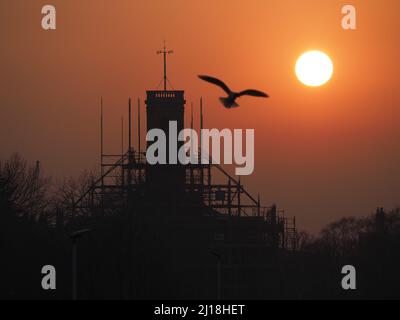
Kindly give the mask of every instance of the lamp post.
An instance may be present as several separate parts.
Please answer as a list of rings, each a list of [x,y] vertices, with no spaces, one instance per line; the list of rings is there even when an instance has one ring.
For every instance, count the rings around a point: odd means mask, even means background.
[[[72,242],[72,300],[77,300],[77,240],[82,237],[82,236],[91,232],[93,230],[89,229],[83,229],[70,234],[70,238]]]

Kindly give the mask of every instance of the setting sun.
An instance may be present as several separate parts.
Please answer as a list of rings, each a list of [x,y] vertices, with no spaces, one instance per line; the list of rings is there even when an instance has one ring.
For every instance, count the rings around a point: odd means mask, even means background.
[[[299,57],[296,63],[295,72],[296,70],[296,75],[300,82],[308,86],[317,87],[323,85],[331,79],[333,72],[333,65],[332,61],[328,55],[323,52],[315,50],[306,52]]]

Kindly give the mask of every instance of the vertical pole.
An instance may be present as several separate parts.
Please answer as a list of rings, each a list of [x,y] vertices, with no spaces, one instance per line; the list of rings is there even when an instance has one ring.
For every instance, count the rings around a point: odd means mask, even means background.
[[[133,203],[131,194],[132,190],[132,147],[132,100],[133,99],[129,98],[129,145],[127,173],[127,204],[128,212],[132,212]],[[131,214],[127,216],[127,223],[129,227],[128,236],[128,260],[127,264],[128,264],[130,270],[132,270],[132,255],[133,249],[132,251],[133,233],[133,221],[135,215]],[[128,275],[128,296],[132,296],[132,271]]]
[[[103,210],[104,200],[104,169],[103,165],[104,147],[104,127],[103,120],[104,116],[103,111],[103,97],[101,97],[101,113],[100,126],[101,134],[100,132],[101,138],[100,136],[101,144],[101,154],[100,158],[101,162],[100,166],[101,176],[101,207]]]
[[[201,96],[200,101],[200,149],[199,156],[201,172],[201,185],[203,185],[204,181],[203,161],[203,143],[202,138],[203,120],[203,100]]]
[[[209,206],[211,206],[212,199],[211,198],[211,160],[212,160],[210,156],[208,154],[208,149],[207,151],[208,165],[207,170],[208,168],[208,177],[207,182],[208,186],[208,190]],[[203,108],[201,108],[202,114],[202,130],[204,125],[203,120],[204,122],[203,115]]]
[[[121,117],[121,156],[123,156],[124,152],[124,119],[125,118]]]
[[[209,200],[209,205],[210,207],[212,202],[211,195],[212,192],[211,187],[211,163],[209,163],[208,166],[208,190],[209,196],[208,194]]]
[[[164,46],[164,91],[168,90],[167,89],[167,67],[166,62],[167,64],[166,57],[167,54],[166,50],[165,43]]]
[[[200,103],[200,158],[202,158],[202,137],[201,132],[203,128],[204,123],[203,122],[203,100],[201,96]]]
[[[73,239],[72,242],[72,300],[77,300],[77,246],[76,239]]]
[[[157,54],[163,54],[164,68],[164,79],[163,77],[164,83],[164,91],[167,91],[167,56],[168,54],[172,54],[173,53],[172,49],[171,51],[167,51],[166,46],[165,39],[164,41],[164,46],[163,50],[161,50],[157,51]]]
[[[257,214],[259,218],[261,214],[261,205],[260,194],[258,194],[257,209]]]
[[[131,152],[132,146],[132,117],[131,102],[131,98],[129,98],[129,124],[128,133],[129,149],[129,153]]]
[[[128,131],[129,150],[128,151],[128,169],[127,176],[128,192],[130,189],[132,180],[131,178],[131,174],[132,154],[132,105],[131,101],[132,102],[131,98],[129,98],[128,109],[129,113],[129,117],[128,126],[129,126]]]
[[[125,183],[124,176],[124,140],[124,119],[122,116],[121,121],[121,164],[122,162],[121,171],[121,184],[123,187]]]
[[[193,166],[192,161],[190,163],[190,180],[191,188],[194,188],[194,183]],[[194,152],[193,149],[193,135],[191,130],[190,141],[191,141],[190,146],[190,155],[191,159],[193,159]],[[193,101],[191,104],[191,124],[190,126],[192,131],[194,128],[194,122],[193,113]]]
[[[140,162],[141,143],[141,116],[140,111],[141,107],[140,102],[140,98],[138,98],[138,145],[139,159]]]
[[[193,105],[193,101],[191,104],[191,122],[190,127],[192,131],[194,128],[194,122]],[[193,149],[193,135],[192,132],[190,136],[191,142],[190,147],[191,153],[193,152],[192,147]]]
[[[138,137],[138,161],[140,165],[141,162],[141,109],[140,98],[138,98]],[[141,183],[142,179],[142,170],[139,168],[141,168],[139,165],[138,177],[139,183]]]
[[[103,163],[104,145],[103,127],[103,99],[101,96],[101,114],[100,125],[101,135],[100,139],[101,147],[101,164]],[[101,166],[101,171],[103,174],[103,169]]]

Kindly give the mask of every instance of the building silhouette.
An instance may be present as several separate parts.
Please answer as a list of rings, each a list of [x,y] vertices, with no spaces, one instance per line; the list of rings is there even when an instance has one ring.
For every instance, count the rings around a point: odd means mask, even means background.
[[[128,235],[126,267],[130,276],[126,295],[133,298],[248,298],[266,297],[268,290],[275,293],[280,281],[275,274],[279,271],[281,258],[296,250],[297,242],[295,220],[287,218],[275,205],[263,206],[259,197],[252,196],[236,177],[230,176],[222,166],[213,164],[163,165],[151,165],[146,162],[146,152],[141,149],[141,107],[139,99],[137,106],[137,135],[133,134],[132,114],[134,110],[130,98],[129,107],[128,149],[118,155],[110,155],[101,150],[101,174],[81,196],[73,201],[71,215],[105,217],[121,212],[126,213],[126,227]],[[146,105],[146,122],[147,130],[158,128],[167,133],[170,121],[177,121],[178,132],[184,128],[185,99],[183,91],[167,90],[166,55],[171,52],[165,49],[161,52],[164,56],[164,90],[147,90]],[[200,128],[203,127],[203,104],[200,100]],[[132,138],[138,142],[133,147]],[[182,143],[177,140],[178,150]],[[201,146],[198,157],[202,156]],[[191,125],[193,128],[193,113]]]

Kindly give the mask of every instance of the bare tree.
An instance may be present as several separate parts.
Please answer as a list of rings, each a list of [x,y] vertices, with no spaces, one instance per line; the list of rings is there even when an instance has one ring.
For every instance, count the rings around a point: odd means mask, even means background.
[[[10,159],[4,162],[0,162],[0,202],[3,208],[6,207],[18,216],[27,216],[37,218],[46,213],[49,204],[48,197],[48,192],[50,184],[50,179],[42,176],[39,162],[37,162],[35,166],[28,166],[27,162],[18,154],[13,154]]]
[[[320,239],[327,250],[332,254],[336,256],[345,256],[354,254],[358,247],[360,234],[365,232],[367,228],[368,223],[368,219],[358,219],[352,217],[348,218],[344,218],[327,226],[327,227],[322,230]]]
[[[297,236],[298,248],[301,251],[309,251],[315,241],[315,237],[309,233],[304,231],[300,231]]]
[[[75,178],[71,177],[63,180],[57,187],[52,201],[53,209],[59,216],[62,215],[62,218],[65,222],[67,219],[73,218],[75,214],[74,210],[74,206],[76,202],[81,196],[83,194],[92,187],[95,179],[95,173],[88,171],[84,171],[79,177]],[[82,213],[82,209],[80,212]]]

